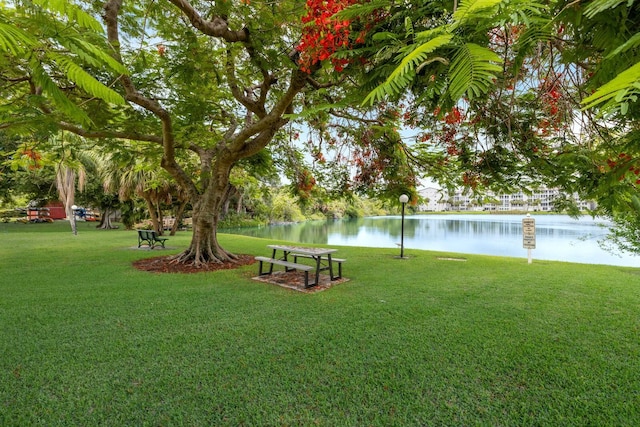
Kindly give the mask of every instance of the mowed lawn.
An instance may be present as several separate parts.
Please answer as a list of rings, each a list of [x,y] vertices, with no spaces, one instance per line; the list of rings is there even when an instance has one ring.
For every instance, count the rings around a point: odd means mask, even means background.
[[[78,236],[72,236],[67,223],[53,224],[0,224],[0,425],[163,426],[440,426],[445,425],[640,426],[640,269],[540,261],[527,265],[525,249],[521,258],[464,255],[465,261],[438,259],[460,255],[406,249],[409,260],[396,259],[397,250],[341,247],[337,256],[347,259],[343,274],[351,280],[319,293],[306,294],[254,281],[258,265],[232,270],[187,275],[146,273],[132,268],[133,260],[178,252],[189,243],[188,231],[170,238],[164,251],[138,250],[135,231],[98,231],[90,224],[80,224]],[[222,245],[238,254],[269,255],[266,245],[274,241],[222,234]]]

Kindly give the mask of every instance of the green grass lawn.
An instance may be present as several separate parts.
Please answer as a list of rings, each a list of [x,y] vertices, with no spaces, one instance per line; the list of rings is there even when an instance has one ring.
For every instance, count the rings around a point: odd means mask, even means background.
[[[396,259],[396,250],[341,247],[337,256],[347,258],[343,274],[351,280],[319,293],[307,294],[253,281],[258,265],[232,270],[188,275],[155,274],[134,270],[131,262],[141,258],[177,252],[189,242],[188,232],[169,238],[166,251],[139,251],[135,231],[96,231],[91,224],[80,224],[78,236],[72,236],[67,224],[0,224],[0,426],[57,425],[118,425],[376,426],[461,425],[640,426],[640,269],[541,261],[528,265],[526,259],[465,255],[466,262],[438,260],[454,254],[409,250],[407,260]],[[266,245],[274,241],[222,234],[221,244],[238,254],[269,255]]]

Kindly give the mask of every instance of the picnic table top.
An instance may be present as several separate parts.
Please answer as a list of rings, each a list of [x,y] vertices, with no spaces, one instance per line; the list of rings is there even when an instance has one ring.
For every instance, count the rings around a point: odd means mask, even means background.
[[[287,252],[293,252],[305,255],[318,256],[329,254],[339,251],[336,249],[325,248],[307,247],[300,246],[278,245],[268,245],[269,248],[277,250],[281,250]]]

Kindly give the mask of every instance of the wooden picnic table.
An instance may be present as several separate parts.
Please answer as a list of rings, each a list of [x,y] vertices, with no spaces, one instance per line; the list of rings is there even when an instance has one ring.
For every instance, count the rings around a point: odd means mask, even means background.
[[[335,280],[341,277],[341,263],[346,260],[336,260],[332,258],[332,254],[338,251],[335,249],[297,246],[281,245],[266,245],[272,250],[272,254],[271,258],[263,257],[256,257],[256,260],[260,261],[260,275],[268,274],[272,274],[273,270],[273,265],[284,265],[285,271],[296,270],[300,270],[305,272],[305,287],[309,287],[318,285],[321,271],[329,270],[329,275],[331,280]],[[300,257],[313,259],[314,263],[313,266],[298,263],[296,259]],[[315,282],[310,285],[308,279],[308,272],[315,269]],[[268,272],[263,272],[262,269],[263,262],[271,264]],[[334,276],[334,262],[337,262],[339,267],[339,274]],[[290,261],[290,257],[294,258],[293,262]]]

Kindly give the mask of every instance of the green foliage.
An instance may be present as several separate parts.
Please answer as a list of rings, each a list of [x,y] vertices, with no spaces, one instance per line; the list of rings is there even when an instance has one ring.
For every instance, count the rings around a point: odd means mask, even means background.
[[[440,34],[429,32],[425,32],[418,36],[418,40],[427,40],[416,46],[409,46],[413,49],[408,53],[402,52],[403,57],[396,69],[388,76],[384,83],[378,86],[365,97],[363,104],[373,104],[382,100],[388,96],[396,96],[412,82],[415,77],[416,72],[423,66],[433,61],[448,62],[440,57],[431,57],[429,56],[433,51],[450,43],[453,37],[451,34]]]
[[[97,33],[100,33],[104,31],[102,24],[96,20],[93,16],[84,11],[81,7],[67,0],[31,0],[33,4],[38,6],[44,10],[53,12],[54,13],[65,20]]]
[[[40,116],[43,112],[49,113],[51,109],[58,110],[63,117],[86,126],[90,125],[92,121],[69,88],[75,85],[82,89],[80,97],[94,97],[115,105],[124,105],[124,100],[121,95],[110,88],[90,74],[89,67],[98,70],[114,70],[121,74],[125,74],[127,70],[110,56],[106,49],[106,44],[99,41],[104,31],[102,25],[80,7],[68,1],[52,0],[40,0],[14,9],[5,9],[1,12],[5,22],[0,22],[0,51],[6,54],[7,62],[3,64],[3,71],[14,78],[30,82],[31,105],[40,109]],[[6,115],[10,124],[14,122],[18,123],[25,120],[25,116],[21,115],[17,118]],[[25,97],[13,95],[14,101]],[[73,26],[65,25],[73,21]]]
[[[306,219],[298,205],[297,201],[293,198],[285,191],[279,191],[274,197],[272,202],[271,211],[269,217],[270,222],[298,222],[303,221]]]
[[[609,234],[606,240],[600,242],[602,247],[615,253],[620,250],[634,254],[640,254],[640,201],[635,195],[632,204],[625,210],[620,209],[611,215],[612,224],[609,228]]]
[[[452,27],[454,29],[459,26],[468,25],[474,25],[481,19],[491,18],[495,17],[497,10],[497,6],[504,0],[462,0],[452,15],[453,21]]]
[[[245,215],[239,215],[235,213],[230,213],[221,220],[218,224],[218,228],[222,230],[228,229],[239,228],[248,228],[255,227],[264,226],[266,221],[264,220]]]
[[[503,71],[499,64],[503,61],[498,55],[489,49],[473,43],[466,43],[458,49],[451,62],[450,73],[449,93],[452,99],[457,99],[465,95],[471,100],[479,97],[486,93],[492,86],[496,78],[497,73]]]
[[[31,74],[35,82],[41,87],[43,91],[49,98],[59,109],[61,113],[83,124],[88,125],[91,121],[87,113],[77,106],[77,104],[70,100],[52,79],[46,70],[39,61],[33,60],[30,62]],[[42,99],[43,104],[47,99]]]
[[[626,3],[629,6],[633,4],[633,0],[596,0],[589,3],[584,9],[584,13],[587,18],[594,18],[598,14],[617,7]]]
[[[595,93],[582,100],[585,110],[603,104],[602,109],[606,111],[617,110],[623,115],[627,113],[630,103],[637,103],[640,96],[640,62],[619,74],[615,78],[599,88]]]
[[[616,75],[600,87],[591,95],[582,100],[583,109],[601,108],[602,113],[627,115],[631,105],[637,105],[640,94],[640,58],[638,54],[638,48],[640,44],[640,33],[630,34],[626,27],[630,25],[629,31],[637,31],[637,16],[629,12],[633,9],[633,1],[609,0],[596,0],[587,5],[584,10],[585,16],[590,19],[594,26],[604,32],[609,26],[607,20],[622,20],[619,29],[620,33],[609,34],[607,40],[597,42],[604,47],[605,55],[600,66],[602,71],[606,70],[610,62],[614,68]]]
[[[454,104],[463,96],[474,98],[486,93],[503,70],[501,57],[489,49],[476,43],[476,39],[484,43],[487,35],[482,33],[482,26],[488,30],[501,24],[503,17],[516,8],[503,6],[501,0],[474,0],[461,2],[451,16],[438,10],[419,10],[426,15],[415,20],[411,12],[406,12],[402,31],[398,22],[396,32],[392,33],[381,28],[379,33],[374,33],[371,40],[381,42],[382,46],[371,46],[379,52],[373,57],[386,64],[388,55],[383,56],[381,52],[385,49],[396,49],[398,54],[391,60],[399,64],[365,97],[365,102],[371,104],[387,97],[396,98],[429,73],[447,80],[438,96],[445,96],[450,104]],[[532,7],[526,13],[534,13],[539,11],[531,11]],[[400,21],[400,17],[390,19]],[[502,11],[501,6],[508,10]]]
[[[47,57],[54,61],[64,72],[71,81],[75,82],[88,93],[93,95],[110,103],[123,106],[125,102],[121,95],[98,81],[70,58],[50,51]]]
[[[4,22],[0,22],[0,50],[15,56],[19,56],[24,55],[27,49],[35,46],[37,42],[33,36],[17,27],[13,25]]]

